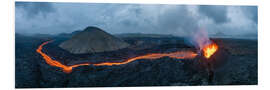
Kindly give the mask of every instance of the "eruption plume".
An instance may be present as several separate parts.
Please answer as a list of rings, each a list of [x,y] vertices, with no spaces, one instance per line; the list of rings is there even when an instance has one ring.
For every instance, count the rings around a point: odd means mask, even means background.
[[[218,50],[218,45],[216,44],[210,40],[207,32],[205,29],[197,29],[199,30],[189,33],[191,34],[189,38],[189,42],[196,47],[198,51],[196,52],[201,55],[201,54],[206,58],[208,59],[209,58]]]

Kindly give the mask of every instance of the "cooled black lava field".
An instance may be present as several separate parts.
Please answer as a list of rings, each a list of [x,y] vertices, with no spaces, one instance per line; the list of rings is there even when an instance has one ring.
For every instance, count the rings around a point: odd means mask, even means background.
[[[149,53],[163,53],[184,50],[189,50],[196,51],[195,47],[186,44],[184,39],[179,37],[119,37],[131,45],[130,47],[114,51],[85,54],[72,54],[58,47],[60,43],[68,39],[70,37],[58,36],[25,36],[16,34],[15,47],[15,73],[15,82],[16,88],[60,87],[97,87],[108,86],[110,87],[123,86],[127,87],[132,86],[179,86],[202,85],[257,85],[258,79],[257,69],[258,65],[257,40],[223,38],[212,38],[212,40],[218,44],[221,50],[223,50],[216,60],[217,62],[222,61],[222,62],[218,67],[214,67],[214,72],[213,81],[209,82],[207,70],[204,68],[196,65],[200,58],[188,59],[175,59],[167,57],[163,57],[155,60],[137,60],[124,65],[112,66],[82,66],[74,68],[71,73],[65,73],[60,68],[51,66],[47,64],[40,54],[39,55],[36,51],[39,45],[48,40],[53,40],[55,41],[45,46],[43,51],[53,58],[66,65],[87,62],[103,62],[120,61],[132,57]]]

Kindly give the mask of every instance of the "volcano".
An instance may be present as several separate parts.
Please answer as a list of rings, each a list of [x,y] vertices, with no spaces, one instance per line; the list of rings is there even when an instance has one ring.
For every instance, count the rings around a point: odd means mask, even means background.
[[[129,44],[118,38],[106,32],[99,28],[91,26],[89,26],[81,32],[78,33],[71,37],[71,39],[65,41],[58,46],[68,51],[71,53],[76,54],[94,53],[99,52],[112,51],[125,48],[129,46]]]

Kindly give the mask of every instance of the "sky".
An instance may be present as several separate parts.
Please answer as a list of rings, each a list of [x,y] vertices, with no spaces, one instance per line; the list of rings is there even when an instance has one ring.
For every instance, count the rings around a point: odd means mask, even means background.
[[[95,26],[100,28],[107,32],[112,34],[131,33],[141,33],[164,34],[170,34],[178,36],[184,36],[191,35],[192,33],[202,29],[206,31],[211,36],[227,36],[225,35],[234,36],[257,37],[258,27],[258,11],[257,6],[234,6],[212,5],[190,5],[172,4],[168,5],[164,4],[133,4],[87,3],[66,3],[44,2],[15,2],[15,32],[25,34],[49,34],[70,33],[78,30],[82,30],[88,26]]]

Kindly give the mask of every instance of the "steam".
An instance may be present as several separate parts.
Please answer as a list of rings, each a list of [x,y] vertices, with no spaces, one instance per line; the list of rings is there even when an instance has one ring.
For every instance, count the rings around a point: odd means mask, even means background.
[[[210,39],[209,38],[207,31],[204,29],[198,29],[198,30],[191,32],[189,36],[186,37],[187,42],[192,45],[196,47],[197,49],[197,50],[201,51],[204,47],[212,43]]]

